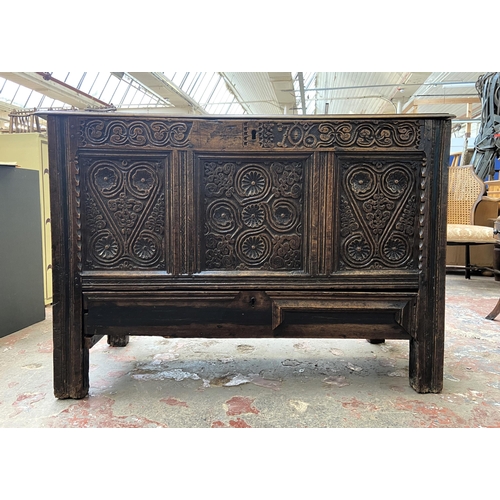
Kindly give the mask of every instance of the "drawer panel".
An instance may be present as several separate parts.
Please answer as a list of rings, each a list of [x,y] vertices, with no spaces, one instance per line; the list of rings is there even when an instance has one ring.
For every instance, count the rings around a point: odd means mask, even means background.
[[[241,330],[248,330],[253,337],[271,332],[271,308],[269,298],[262,292],[246,291],[242,292],[208,291],[202,292],[178,292],[107,293],[85,293],[85,329],[85,336],[101,335],[110,333],[136,335],[151,335],[205,337],[210,336],[237,337]]]
[[[307,292],[253,291],[196,291],[126,293],[96,292],[84,294],[84,335],[88,337],[109,334],[140,335],[160,335],[168,337],[298,337],[321,338],[393,338],[408,339],[413,335],[411,327],[416,298],[416,293]]]
[[[367,292],[363,293],[357,292],[312,292],[307,294],[288,292],[268,292],[272,302],[272,327],[275,336],[284,336],[307,335],[306,331],[313,330],[319,337],[348,338],[409,338],[415,334],[413,330],[417,293]]]

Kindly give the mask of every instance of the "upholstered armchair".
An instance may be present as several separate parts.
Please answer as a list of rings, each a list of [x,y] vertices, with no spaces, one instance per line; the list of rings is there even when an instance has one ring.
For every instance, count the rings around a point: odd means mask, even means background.
[[[461,245],[465,247],[465,277],[470,280],[472,266],[470,260],[470,245],[476,245],[493,244],[497,243],[493,227],[479,225],[475,225],[475,214],[477,205],[481,201],[495,203],[495,212],[498,216],[498,205],[499,199],[485,196],[485,184],[475,173],[472,164],[462,166],[450,166],[449,173],[447,230],[447,245]]]

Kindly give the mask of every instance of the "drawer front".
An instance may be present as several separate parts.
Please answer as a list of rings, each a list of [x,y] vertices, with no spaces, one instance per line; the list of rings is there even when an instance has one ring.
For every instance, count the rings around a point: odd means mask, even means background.
[[[416,294],[383,292],[369,293],[310,292],[248,291],[206,291],[120,293],[85,293],[84,336],[111,334],[144,335],[161,335],[169,337],[293,337],[326,338],[393,338],[408,339],[413,335]]]

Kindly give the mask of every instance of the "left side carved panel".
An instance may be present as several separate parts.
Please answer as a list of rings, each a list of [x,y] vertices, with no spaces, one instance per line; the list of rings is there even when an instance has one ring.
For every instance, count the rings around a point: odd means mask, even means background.
[[[83,158],[79,160],[83,183],[81,192],[83,212],[82,229],[83,237],[83,270],[166,270],[165,247],[165,212],[166,208],[165,191],[165,177],[166,161],[164,157],[160,159],[120,157]]]

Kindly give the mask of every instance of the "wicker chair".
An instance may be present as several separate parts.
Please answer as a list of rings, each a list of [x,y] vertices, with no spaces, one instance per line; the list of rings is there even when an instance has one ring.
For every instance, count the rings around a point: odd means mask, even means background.
[[[492,202],[498,205],[499,199],[485,196],[485,184],[475,173],[472,165],[449,167],[448,209],[447,224],[447,245],[465,245],[465,278],[470,279],[472,267],[470,261],[470,245],[496,244],[497,240],[494,236],[493,227],[475,225],[474,216],[477,205],[481,201]]]

